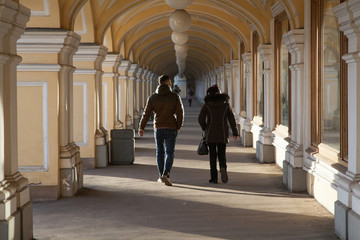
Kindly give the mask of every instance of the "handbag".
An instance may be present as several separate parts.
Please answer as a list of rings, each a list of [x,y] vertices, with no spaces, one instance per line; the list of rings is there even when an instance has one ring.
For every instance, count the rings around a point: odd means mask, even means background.
[[[203,136],[201,140],[197,149],[197,151],[198,155],[207,155],[208,153],[208,146],[205,139],[205,135],[203,133]]]

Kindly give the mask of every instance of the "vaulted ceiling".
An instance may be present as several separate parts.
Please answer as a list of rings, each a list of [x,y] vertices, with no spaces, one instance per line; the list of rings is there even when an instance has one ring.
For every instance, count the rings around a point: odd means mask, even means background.
[[[178,70],[176,63],[174,44],[171,39],[172,30],[169,26],[169,16],[176,10],[166,4],[165,0],[30,0],[20,0],[21,3],[31,9],[32,15],[27,27],[58,28],[74,31],[81,35],[81,43],[92,43],[105,45],[112,52],[122,54],[123,58],[131,61],[158,74],[176,75]],[[272,15],[272,8],[277,1],[273,0],[194,0],[192,4],[185,9],[191,16],[192,24],[188,31],[189,35],[185,75],[192,78],[196,79],[232,60],[240,59],[240,43],[244,43],[245,51],[250,51],[250,40],[251,32],[255,30],[259,33],[261,43],[270,43],[270,31]],[[291,28],[303,28],[303,17],[304,0],[283,0],[279,2],[285,10],[290,20]]]

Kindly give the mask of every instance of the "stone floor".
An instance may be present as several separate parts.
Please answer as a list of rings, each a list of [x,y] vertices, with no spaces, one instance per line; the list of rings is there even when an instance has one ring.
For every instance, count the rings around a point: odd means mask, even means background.
[[[143,138],[136,138],[136,157],[134,165],[113,165],[105,168],[85,170],[84,181],[84,188],[74,197],[57,201],[35,202],[33,207],[34,221],[34,237],[39,240],[56,239],[100,239],[153,240],[170,239],[175,240],[192,239],[196,240],[231,239],[305,239],[309,240],[330,239],[338,239],[334,234],[334,216],[306,193],[289,193],[282,184],[282,170],[274,164],[261,164],[256,161],[254,149],[240,147],[239,142],[232,141],[228,146],[227,151],[229,183],[213,185],[208,183],[209,175],[208,156],[198,156],[196,152],[197,145],[201,137],[201,131],[197,123],[197,116],[201,107],[195,101],[190,109],[185,101],[186,114],[184,127],[179,134],[175,153],[176,157],[171,175],[173,186],[169,187],[156,182],[158,176],[155,163],[155,147],[152,130],[150,124]]]

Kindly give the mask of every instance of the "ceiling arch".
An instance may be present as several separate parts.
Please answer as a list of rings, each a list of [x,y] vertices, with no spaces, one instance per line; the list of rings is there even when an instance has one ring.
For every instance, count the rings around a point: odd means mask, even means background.
[[[74,31],[76,21],[82,13],[82,9],[86,9],[86,14],[91,16],[92,22],[88,22],[93,30],[82,38],[82,42],[92,41],[96,44],[104,44],[105,40],[112,45],[111,51],[122,54],[124,58],[140,65],[153,71],[177,71],[175,53],[171,39],[172,31],[169,26],[169,18],[174,10],[166,4],[165,0],[66,0],[44,0],[44,2],[51,2],[52,6],[58,2],[58,8],[51,8],[50,16],[54,19],[59,19],[58,23],[51,23],[55,27],[59,26],[63,29]],[[304,1],[283,0],[194,0],[192,4],[185,9],[192,16],[192,25],[188,32],[189,36],[188,44],[189,48],[186,66],[191,75],[197,76],[204,71],[212,71],[226,63],[236,60],[240,55],[239,42],[243,43],[245,47],[245,52],[250,51],[252,31],[257,30],[261,43],[270,43],[272,14],[271,7],[275,4],[282,4],[288,16],[291,29],[304,27]],[[31,17],[29,25],[31,26],[31,18],[40,27],[39,17]],[[48,22],[43,21],[44,27],[51,27]],[[20,2],[29,2],[26,0],[20,0]],[[26,5],[31,8],[30,4]]]

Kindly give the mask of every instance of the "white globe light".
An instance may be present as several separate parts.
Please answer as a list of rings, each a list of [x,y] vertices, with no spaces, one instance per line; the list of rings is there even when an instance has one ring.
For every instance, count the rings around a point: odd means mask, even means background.
[[[191,16],[184,10],[175,10],[170,16],[169,20],[169,24],[171,29],[176,32],[184,32],[188,30],[190,28],[191,24]]]
[[[173,8],[178,9],[183,9],[190,5],[193,1],[194,0],[165,0],[168,5]]]
[[[187,32],[172,32],[171,37],[172,41],[176,44],[177,44],[181,45],[186,43],[187,42],[189,37]]]
[[[175,51],[178,52],[187,52],[188,50],[188,45],[186,44],[178,45],[180,44],[175,44],[174,47]]]

